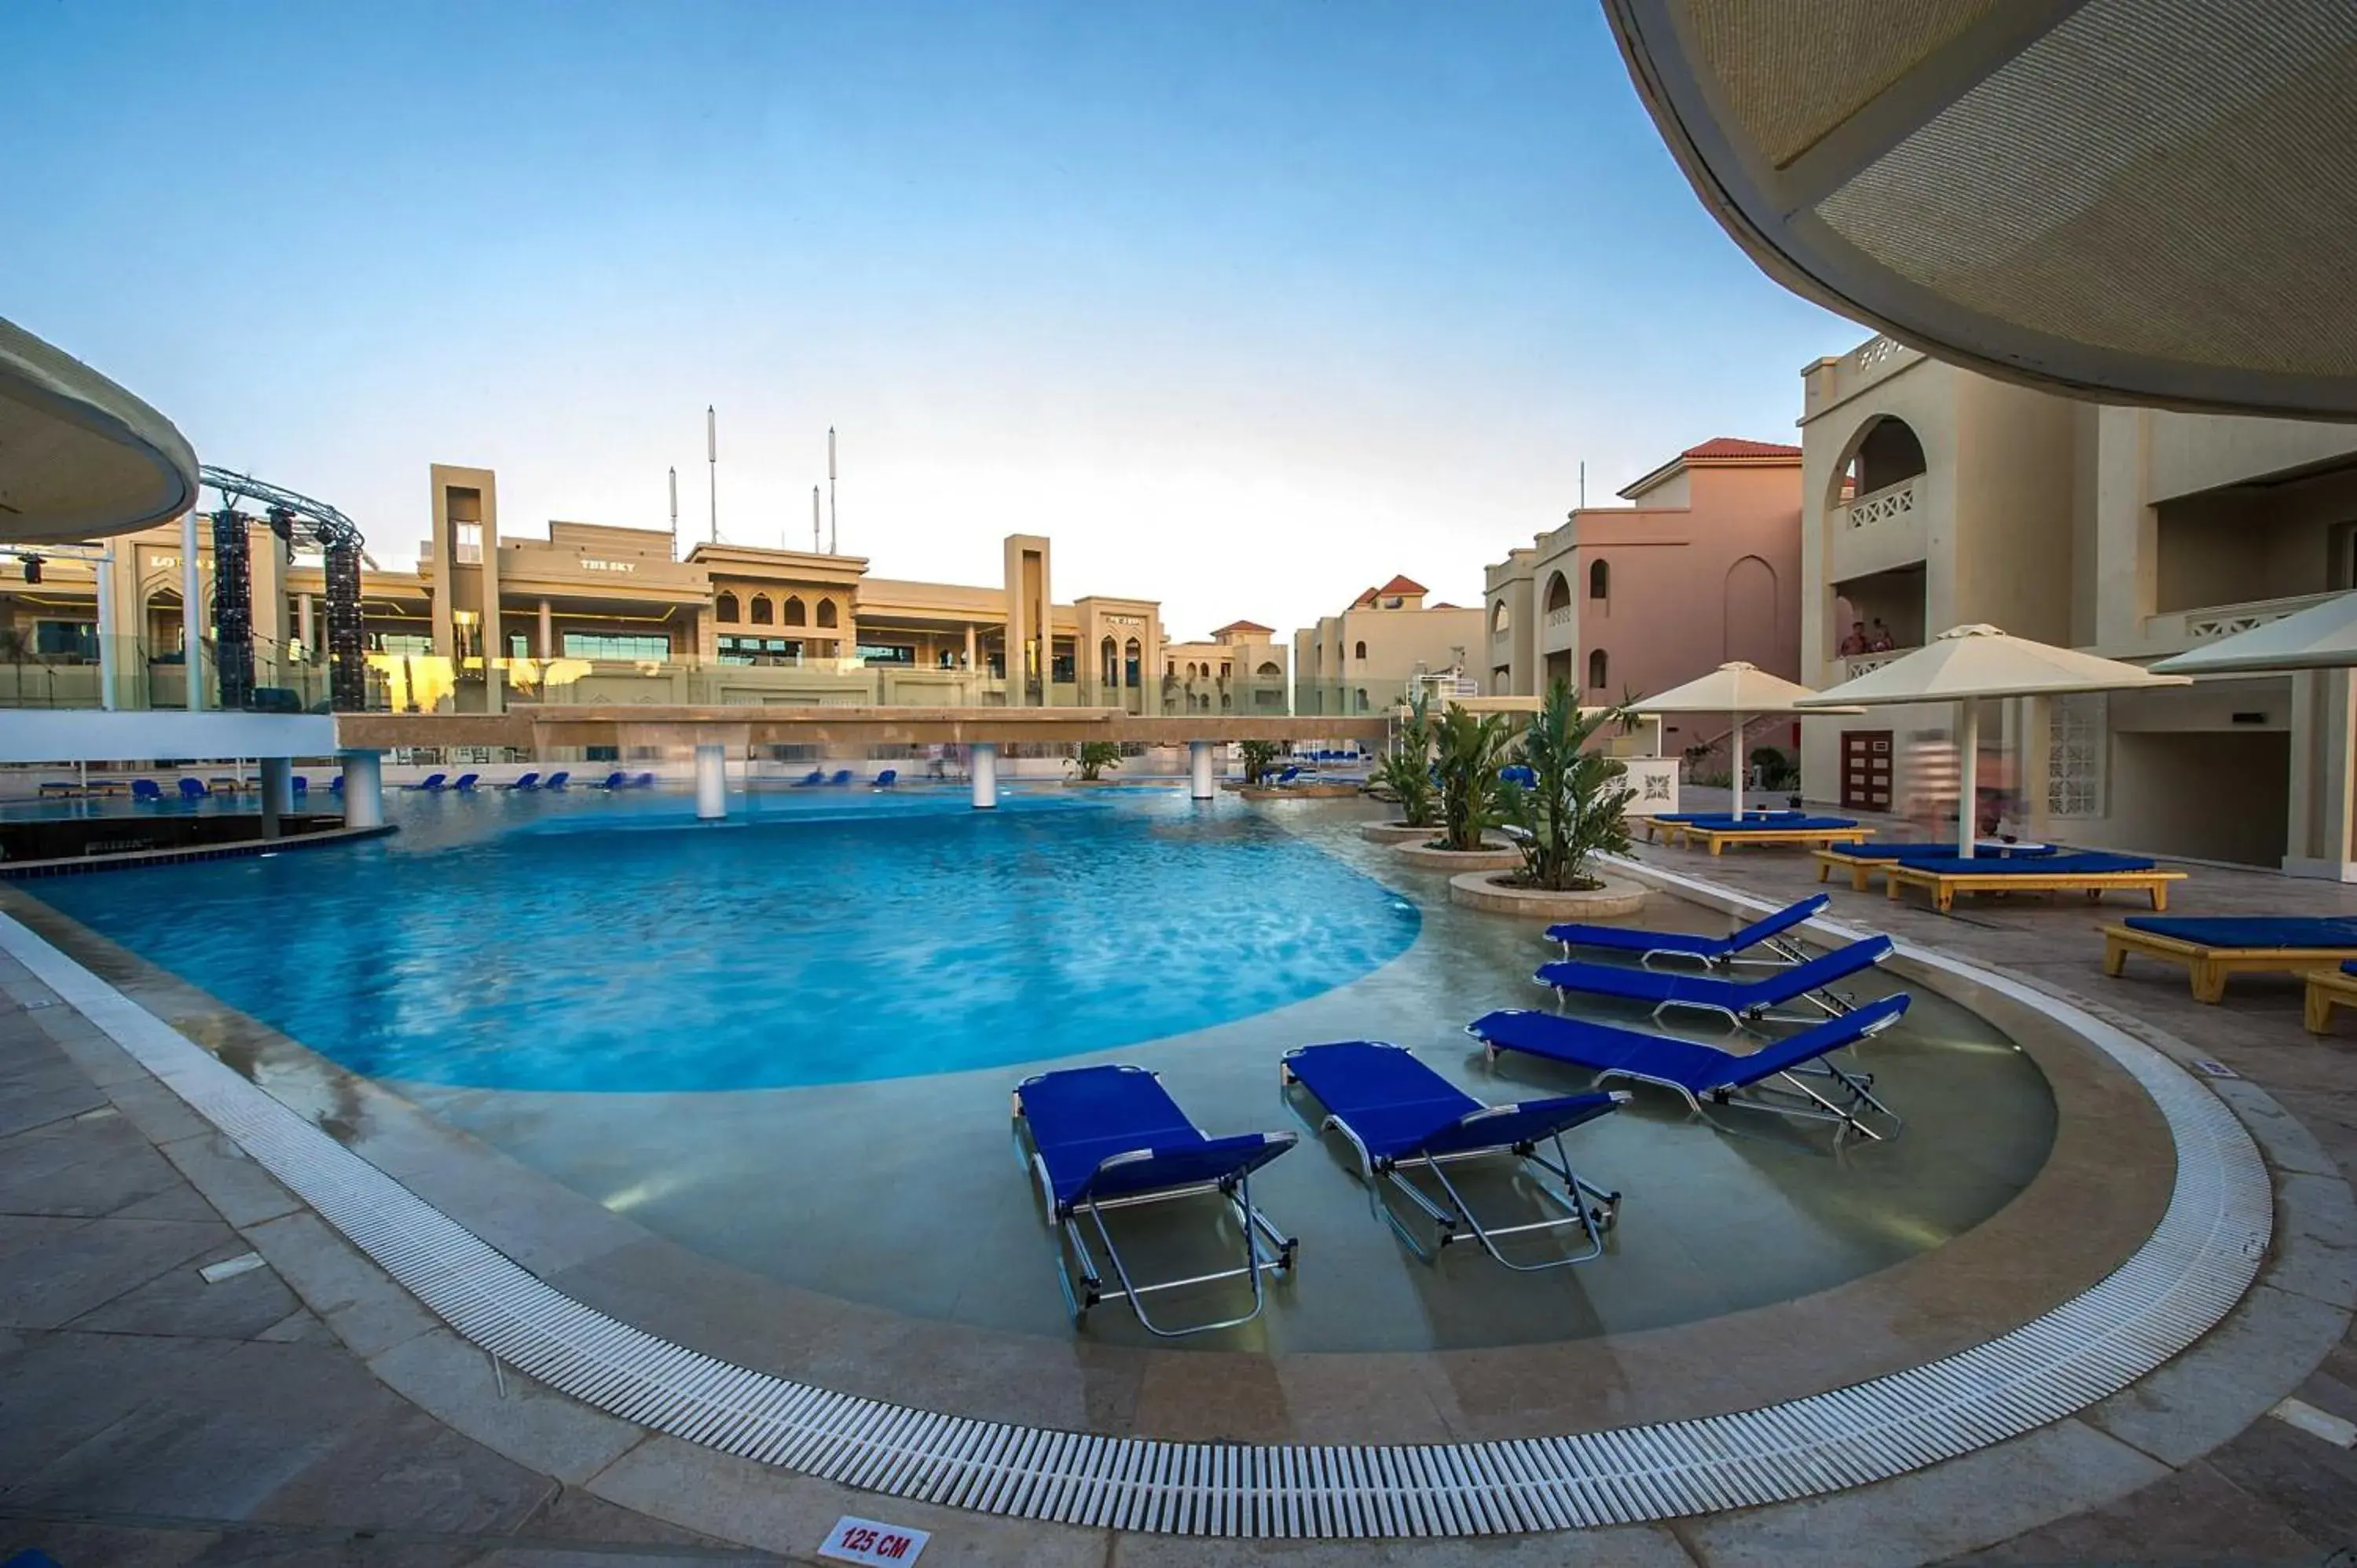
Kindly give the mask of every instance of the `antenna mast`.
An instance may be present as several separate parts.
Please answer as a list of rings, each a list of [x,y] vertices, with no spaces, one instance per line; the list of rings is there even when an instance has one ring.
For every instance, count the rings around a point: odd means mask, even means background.
[[[710,540],[716,544],[716,416],[713,405],[707,405],[707,456],[710,483]]]
[[[813,553],[819,553],[821,549],[821,495],[820,487],[814,484],[813,488]]]
[[[836,434],[834,426],[830,426],[828,433],[828,554],[836,553],[838,542],[835,499],[836,468]]]
[[[678,553],[678,499],[676,469],[674,465],[668,471],[670,525],[673,558],[676,560]]]

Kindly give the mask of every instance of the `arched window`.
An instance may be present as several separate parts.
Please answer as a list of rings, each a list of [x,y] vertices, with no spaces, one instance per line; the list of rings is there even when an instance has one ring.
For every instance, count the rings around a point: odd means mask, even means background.
[[[715,603],[715,616],[716,620],[723,623],[735,624],[740,621],[740,607],[738,598],[732,593],[724,592],[716,596]]]
[[[1143,650],[1140,641],[1134,638],[1126,640],[1123,650],[1125,667],[1125,682],[1127,686],[1135,688],[1140,685]]]
[[[750,624],[763,626],[774,624],[773,604],[770,597],[762,593],[752,596],[750,603]]]
[[[1610,576],[1609,564],[1600,559],[1591,562],[1588,572],[1588,597],[1593,600],[1609,600]]]
[[[1502,634],[1511,628],[1511,614],[1507,603],[1501,599],[1493,606],[1491,616],[1491,629],[1494,634]]]
[[[1357,711],[1363,713],[1369,711],[1370,707],[1369,693],[1365,689],[1359,689],[1356,693],[1356,700]]]
[[[807,625],[806,608],[803,601],[797,596],[790,596],[783,602],[782,624],[791,627],[800,627]]]
[[[1878,415],[1869,420],[1854,438],[1849,457],[1840,467],[1835,477],[1835,494],[1828,499],[1837,507],[1855,498],[1878,494],[1926,472],[1927,462],[1921,440],[1905,422],[1894,416]]]
[[[1257,673],[1262,678],[1277,678],[1282,676],[1283,671],[1281,666],[1274,662],[1264,662],[1258,667]]]
[[[816,623],[818,627],[829,628],[837,627],[838,621],[835,602],[831,599],[821,599],[818,603]]]
[[[1354,657],[1358,660],[1363,661],[1368,658],[1366,642],[1360,640],[1355,643]]]
[[[1608,685],[1609,674],[1609,659],[1605,650],[1597,648],[1589,653],[1587,660],[1587,684],[1590,689],[1603,689]]]
[[[1569,608],[1571,597],[1567,582],[1560,571],[1550,575],[1544,606],[1549,615]]]

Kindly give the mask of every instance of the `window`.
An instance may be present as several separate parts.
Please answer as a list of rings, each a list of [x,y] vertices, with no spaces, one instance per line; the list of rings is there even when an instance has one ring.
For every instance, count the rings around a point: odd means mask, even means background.
[[[836,605],[832,599],[823,599],[818,602],[816,625],[823,628],[835,628],[838,624]]]
[[[1222,660],[1220,666],[1220,677],[1223,680],[1229,679],[1232,674],[1232,661]]]
[[[737,596],[732,593],[724,592],[717,596],[715,602],[715,617],[716,621],[726,624],[734,624],[740,620],[740,605]]]
[[[916,662],[914,645],[875,645],[860,643],[856,650],[858,656],[872,664],[887,664],[913,666]]]
[[[71,621],[42,620],[35,624],[34,650],[42,657],[71,660],[95,661],[99,653],[95,624]]]
[[[564,654],[567,658],[660,662],[668,660],[672,652],[668,637],[661,634],[599,634],[567,630],[563,633]]]
[[[801,627],[807,624],[805,605],[798,596],[790,596],[784,600],[782,624],[791,627]]]
[[[1070,651],[1055,652],[1050,659],[1050,681],[1056,683],[1072,683],[1077,682],[1076,656]]]
[[[768,596],[757,594],[751,598],[749,624],[765,626],[774,624],[774,614],[772,602]]]
[[[1608,685],[1609,674],[1609,659],[1605,650],[1592,650],[1587,658],[1587,684],[1590,689],[1602,689]]]
[[[480,564],[482,557],[482,525],[478,522],[453,522],[453,561],[458,564]]]
[[[1368,658],[1367,645],[1362,639],[1355,643],[1354,658],[1362,661]]]
[[[1129,639],[1124,646],[1124,665],[1125,685],[1135,688],[1140,684],[1143,650],[1138,639]]]
[[[522,660],[530,658],[527,637],[522,633],[511,633],[510,637],[510,658]]]
[[[1590,564],[1588,574],[1588,597],[1593,600],[1604,600],[1609,597],[1609,564],[1601,559]]]
[[[1283,675],[1282,667],[1274,662],[1263,662],[1256,672],[1263,678],[1277,678]]]
[[[380,632],[373,634],[374,650],[393,656],[411,657],[432,657],[434,650],[431,635]]]
[[[1363,713],[1370,710],[1369,693],[1364,689],[1361,689],[1356,692],[1356,700],[1357,711]]]
[[[1511,628],[1512,618],[1508,604],[1502,598],[1493,606],[1491,620],[1491,627],[1493,636],[1505,634]]]
[[[2049,811],[2057,818],[2101,817],[2105,810],[2104,753],[2106,748],[2107,699],[2104,693],[2059,695],[2050,701],[2048,797]]]
[[[718,662],[733,665],[788,666],[800,664],[803,647],[799,640],[744,636],[722,636],[716,640]]]

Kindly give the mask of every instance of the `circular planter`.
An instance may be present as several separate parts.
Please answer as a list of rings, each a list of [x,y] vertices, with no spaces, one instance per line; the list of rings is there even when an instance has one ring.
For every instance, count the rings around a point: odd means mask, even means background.
[[[1645,887],[1604,877],[1602,887],[1590,890],[1557,891],[1517,887],[1501,881],[1497,872],[1475,869],[1450,878],[1451,903],[1482,911],[1550,919],[1598,919],[1639,913],[1647,896]]]
[[[1481,850],[1467,852],[1432,848],[1423,842],[1395,843],[1393,853],[1406,863],[1419,867],[1460,872],[1488,872],[1518,868],[1523,863],[1521,853],[1509,844],[1498,843]]]
[[[1324,783],[1297,784],[1287,786],[1240,786],[1238,792],[1247,799],[1259,800],[1289,799],[1341,799],[1356,797],[1361,791],[1357,784]]]
[[[1362,823],[1360,830],[1362,838],[1374,843],[1394,844],[1428,841],[1438,831],[1431,827],[1414,827],[1395,822]]]
[[[1074,777],[1062,779],[1063,788],[1071,789],[1092,789],[1118,787],[1122,781],[1109,779],[1086,779]]]

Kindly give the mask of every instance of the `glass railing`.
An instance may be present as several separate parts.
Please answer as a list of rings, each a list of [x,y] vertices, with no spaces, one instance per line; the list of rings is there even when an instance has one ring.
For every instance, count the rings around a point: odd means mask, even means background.
[[[0,708],[156,710],[186,708],[192,669],[178,648],[159,651],[139,638],[81,639],[71,652],[48,653],[21,649],[0,654]],[[331,690],[327,664],[289,645],[257,643],[253,650],[248,677],[225,692],[217,647],[209,642],[199,646],[194,673],[203,708],[276,712],[326,712]]]

